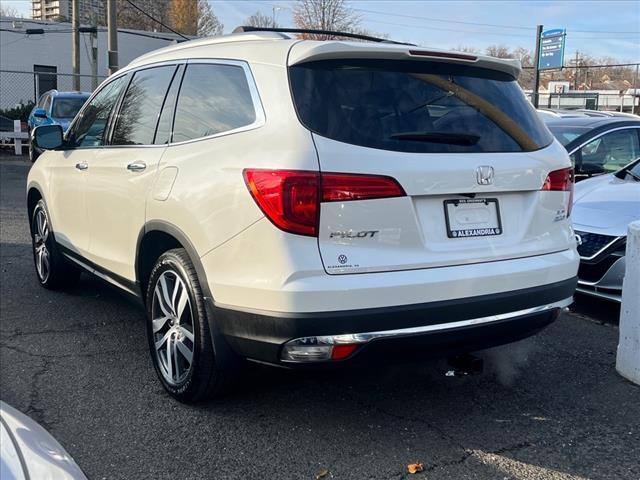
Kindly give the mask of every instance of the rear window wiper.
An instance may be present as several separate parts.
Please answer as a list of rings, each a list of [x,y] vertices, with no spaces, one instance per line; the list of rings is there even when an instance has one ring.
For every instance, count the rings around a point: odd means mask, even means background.
[[[460,133],[428,132],[403,132],[390,135],[389,138],[394,140],[415,141],[466,146],[473,146],[479,141],[480,137],[475,135]]]

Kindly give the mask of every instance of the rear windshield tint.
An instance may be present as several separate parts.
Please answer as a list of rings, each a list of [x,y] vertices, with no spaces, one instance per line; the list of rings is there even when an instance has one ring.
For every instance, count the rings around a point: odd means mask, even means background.
[[[591,129],[590,127],[570,126],[563,126],[549,125],[548,128],[563,146],[565,146],[580,136],[587,132]]]
[[[514,78],[507,74],[481,68],[434,62],[351,60],[307,62],[290,67],[290,81],[295,104],[301,122],[310,130],[322,136],[343,142],[367,147],[404,152],[428,153],[503,152],[532,151],[548,146],[554,139],[528,101]]]

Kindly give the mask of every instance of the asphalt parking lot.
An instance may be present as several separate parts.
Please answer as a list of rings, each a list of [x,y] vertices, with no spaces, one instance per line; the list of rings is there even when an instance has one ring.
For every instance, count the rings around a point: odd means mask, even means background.
[[[484,374],[448,377],[443,374],[443,363],[433,361],[366,370],[350,370],[327,373],[297,373],[253,365],[239,390],[229,397],[200,406],[186,406],[169,399],[156,379],[147,349],[143,315],[132,302],[96,280],[84,275],[77,289],[61,294],[40,289],[33,271],[24,192],[29,163],[1,157],[0,162],[0,398],[43,424],[62,444],[91,479],[222,479],[313,479],[325,472],[324,478],[381,479],[418,478],[443,479],[640,479],[640,389],[615,373],[618,308],[612,304],[582,298],[553,325],[533,339],[479,354],[486,360]],[[425,471],[414,475],[406,474],[407,463],[423,462]]]

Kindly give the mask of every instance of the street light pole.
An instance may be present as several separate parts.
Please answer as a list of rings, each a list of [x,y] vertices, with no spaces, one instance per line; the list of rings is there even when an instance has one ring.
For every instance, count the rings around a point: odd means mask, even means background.
[[[109,74],[115,73],[118,69],[118,55],[117,32],[116,4],[116,0],[107,0],[107,13],[108,35],[108,64]]]
[[[533,106],[537,109],[539,105],[539,93],[540,74],[539,69],[541,53],[541,37],[543,30],[543,25],[537,25],[536,42],[536,47],[534,74],[534,87],[532,95]]]
[[[80,57],[79,34],[79,0],[72,0],[72,60],[73,82],[73,90],[80,91]]]
[[[98,77],[97,79],[98,71],[97,67],[98,57],[97,34],[97,15],[94,13],[92,16],[92,26],[94,30],[90,33],[91,53],[92,58],[91,71],[92,75],[91,84],[92,91],[96,89],[98,84]]]

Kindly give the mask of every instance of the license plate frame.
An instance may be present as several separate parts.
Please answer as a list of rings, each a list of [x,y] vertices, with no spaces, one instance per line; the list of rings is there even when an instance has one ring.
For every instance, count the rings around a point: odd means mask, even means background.
[[[446,226],[447,238],[469,238],[480,237],[497,236],[502,235],[503,231],[501,220],[499,202],[497,198],[465,198],[461,199],[448,199],[443,202]],[[450,214],[453,210],[448,206],[452,205],[454,209],[462,205],[469,205],[471,204],[478,204],[493,205],[493,212],[495,212],[495,226],[491,225],[485,227],[462,229],[463,228],[452,229]]]

